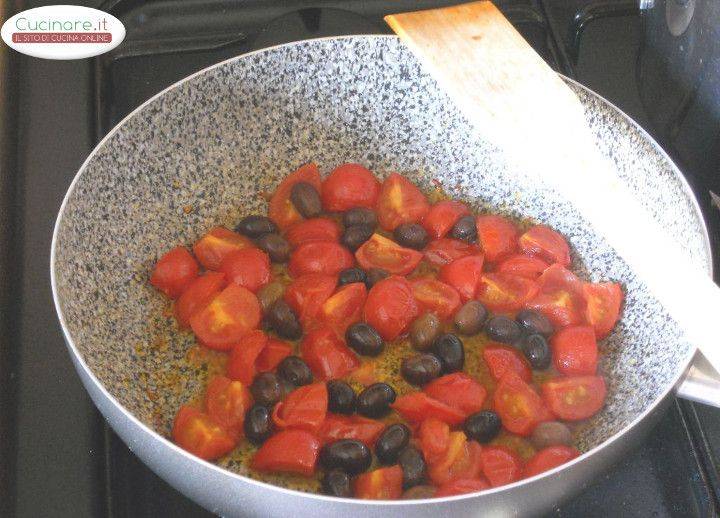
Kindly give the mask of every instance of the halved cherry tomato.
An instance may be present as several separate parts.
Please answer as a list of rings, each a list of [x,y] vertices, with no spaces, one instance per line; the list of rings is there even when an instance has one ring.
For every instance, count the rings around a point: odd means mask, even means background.
[[[525,467],[525,477],[531,477],[566,463],[580,455],[579,451],[575,448],[563,445],[557,445],[544,448],[536,453],[533,457],[529,459]]]
[[[567,375],[594,375],[597,369],[598,353],[597,342],[593,328],[589,326],[574,326],[559,330],[551,338],[552,355],[555,367],[561,373]]]
[[[538,258],[520,254],[516,254],[504,259],[497,267],[496,272],[505,273],[523,277],[535,280],[549,267],[549,264]]]
[[[186,328],[190,328],[190,318],[198,311],[202,309],[212,301],[213,297],[226,285],[225,274],[218,272],[206,272],[205,274],[193,280],[176,301],[174,305],[174,313],[177,320],[181,327]]]
[[[444,237],[461,217],[465,215],[469,215],[470,211],[466,205],[460,202],[452,200],[436,202],[422,220],[422,225],[432,239],[438,239]]]
[[[482,255],[473,255],[458,259],[441,267],[439,277],[457,290],[463,303],[474,298],[482,276],[482,269],[484,260]]]
[[[335,221],[327,218],[314,218],[300,221],[292,225],[285,233],[285,237],[293,248],[297,247],[305,243],[316,241],[327,241],[338,242],[341,234],[339,226]]]
[[[558,263],[563,266],[568,266],[570,262],[569,247],[565,239],[562,235],[545,225],[537,225],[532,227],[519,238],[519,243],[520,247],[524,253],[532,256],[536,256],[552,263]]]
[[[251,240],[246,237],[222,227],[216,227],[212,229],[193,245],[193,251],[199,262],[208,270],[218,270],[225,256],[230,252],[244,248],[254,246]]]
[[[510,432],[525,436],[529,435],[538,423],[552,418],[545,407],[542,399],[529,385],[513,372],[508,372],[500,381],[496,388],[494,396],[494,406],[500,417],[503,425]]]
[[[226,373],[229,378],[233,380],[237,380],[248,386],[252,383],[256,373],[256,362],[259,356],[266,346],[268,342],[268,337],[263,331],[255,330],[248,333],[235,345],[231,349],[226,366]]]
[[[193,281],[197,277],[199,267],[197,262],[190,252],[184,247],[179,246],[165,253],[157,262],[150,278],[150,284],[164,293],[173,299],[179,297],[183,292]]]
[[[583,293],[587,302],[585,317],[588,323],[593,326],[597,338],[601,339],[607,336],[611,332],[618,320],[621,306],[623,299],[623,293],[619,284],[610,282],[602,283],[583,283]]]
[[[410,422],[417,423],[429,418],[434,418],[444,422],[452,426],[462,423],[466,417],[465,413],[442,402],[429,396],[422,392],[414,392],[398,397],[391,407],[405,419]]]
[[[296,183],[305,182],[310,184],[317,189],[320,194],[321,190],[321,179],[317,165],[313,163],[310,163],[302,166],[285,178],[278,186],[270,201],[268,215],[277,225],[281,229],[285,229],[303,219],[300,214],[294,206],[290,198],[292,188]]]
[[[407,179],[396,173],[392,173],[383,182],[377,202],[377,213],[379,224],[384,230],[392,231],[402,223],[417,223],[427,214],[430,209],[429,203],[420,189]]]
[[[483,358],[489,368],[491,374],[496,380],[500,380],[506,373],[512,371],[521,377],[524,381],[529,382],[532,380],[532,374],[531,367],[527,359],[516,348],[497,343],[491,342],[483,351]]]
[[[313,434],[304,430],[291,429],[281,431],[267,439],[252,458],[251,467],[256,470],[263,472],[280,472],[293,473],[309,477],[313,475],[320,447],[320,442]]]
[[[420,312],[429,311],[434,313],[442,320],[446,320],[453,316],[461,304],[461,298],[455,288],[436,279],[430,278],[420,278],[412,280],[411,284],[414,296],[420,308]]]
[[[428,470],[429,477],[434,484],[438,485],[442,485],[457,479],[477,478],[481,475],[482,465],[481,454],[482,448],[476,441],[468,441],[463,432],[451,432],[449,438],[448,447],[440,459],[433,463],[429,463]]]
[[[538,283],[530,279],[523,277],[502,273],[487,273],[482,276],[477,291],[476,297],[480,301],[489,309],[496,312],[513,312],[520,309],[538,293],[539,287]]]
[[[436,379],[427,384],[423,389],[427,395],[449,406],[458,410],[467,416],[482,409],[487,394],[486,390],[478,381],[466,374],[458,372],[446,375]]]
[[[400,465],[392,465],[394,466],[380,468],[369,472],[364,473],[356,477],[353,482],[353,490],[356,498],[378,500],[392,500],[400,498],[402,491],[403,473]]]
[[[228,281],[237,284],[246,288],[254,293],[261,287],[269,282],[271,277],[270,264],[270,257],[263,251],[254,247],[248,247],[239,250],[233,251],[227,254],[221,262],[220,271],[224,273]]]
[[[479,246],[455,239],[445,238],[441,238],[430,242],[424,250],[424,257],[432,265],[439,267],[452,262],[463,257],[481,254]]]
[[[514,253],[518,248],[518,240],[519,232],[515,224],[510,220],[501,216],[495,215],[481,215],[476,218],[476,225],[478,234],[478,238],[487,261],[492,262],[498,261]]]
[[[314,433],[318,432],[326,417],[328,402],[328,393],[325,383],[320,382],[299,387],[289,394],[286,399],[277,403],[273,410],[272,416],[274,424],[280,429],[291,428],[303,429]]]
[[[442,458],[449,446],[450,440],[450,428],[448,424],[436,418],[430,417],[423,420],[420,425],[417,436],[425,461],[430,464],[435,464]]]
[[[358,164],[348,163],[340,166],[333,170],[324,181],[322,185],[322,204],[325,211],[332,212],[342,212],[357,207],[374,208],[380,192],[380,184],[371,171]]]
[[[572,325],[582,324],[586,305],[581,281],[570,271],[558,264],[553,264],[544,271],[542,275],[538,278],[539,290],[536,296],[527,303],[527,307],[541,312],[551,321],[556,329]]]
[[[236,446],[236,438],[213,418],[197,409],[183,404],[179,410],[174,421],[172,432],[173,440],[182,448],[196,456],[206,460],[214,460],[230,452]]]
[[[228,350],[246,334],[257,327],[261,319],[261,308],[255,295],[244,287],[231,283],[221,292],[204,308],[193,315],[190,319],[191,328],[203,345],[213,349]]]
[[[314,273],[310,273],[295,278],[286,289],[284,296],[284,300],[293,310],[303,325],[307,325],[315,319],[323,303],[331,296],[335,289],[337,282],[336,276]]]
[[[370,448],[373,448],[377,439],[385,427],[384,423],[355,414],[351,416],[347,416],[328,413],[325,420],[320,429],[319,434],[319,438],[323,444],[341,439],[354,439],[362,442]]]
[[[354,265],[354,257],[348,249],[336,242],[319,241],[302,244],[292,252],[288,266],[290,273],[294,278],[304,274],[313,273],[320,273],[328,275],[336,275],[341,271]]]
[[[273,371],[283,359],[292,354],[293,349],[291,345],[283,341],[272,338],[270,338],[267,343],[258,356],[255,363],[255,367],[258,372],[266,372]]]
[[[371,238],[361,245],[355,253],[355,256],[360,266],[365,269],[376,268],[380,268],[391,274],[402,275],[406,275],[414,270],[423,257],[423,254],[419,251],[403,247],[391,240],[375,232]]]
[[[456,479],[440,486],[433,497],[437,498],[458,495],[476,492],[491,488],[490,484],[483,478],[476,478],[474,479]]]
[[[585,419],[597,413],[604,405],[607,390],[604,378],[600,376],[579,376],[575,377],[558,378],[543,383],[542,388],[543,398],[550,410],[561,419],[573,421]]]
[[[509,484],[522,478],[523,472],[523,465],[520,457],[509,449],[503,446],[484,446],[481,453],[482,469],[483,473],[492,486],[496,487]]]
[[[412,288],[408,281],[403,277],[397,276],[391,276],[375,284],[371,289],[368,294],[364,310],[365,321],[377,330],[384,340],[393,340],[406,331],[412,321],[416,318],[419,313],[418,305],[413,295]]]
[[[227,430],[239,437],[243,436],[243,425],[246,411],[250,408],[252,399],[249,389],[241,382],[232,380],[223,376],[215,376],[208,383],[206,391],[205,404],[208,415],[213,418]]]
[[[307,333],[301,344],[301,353],[302,357],[317,378],[324,380],[344,377],[358,367],[360,363],[356,356],[337,335],[330,327],[322,326]]]
[[[348,376],[348,380],[358,383],[364,386],[368,386],[378,381],[375,371],[375,362],[371,361],[367,361],[362,364]]]
[[[344,337],[346,331],[349,326],[360,321],[362,317],[362,312],[367,295],[367,290],[364,283],[351,283],[341,287],[337,292],[326,300],[321,307],[317,318],[319,323],[324,324],[333,329],[339,337]]]

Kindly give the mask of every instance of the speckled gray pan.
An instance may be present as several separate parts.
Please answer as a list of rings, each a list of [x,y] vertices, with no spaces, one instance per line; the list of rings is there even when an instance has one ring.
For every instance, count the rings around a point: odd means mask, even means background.
[[[575,265],[589,278],[618,280],[628,292],[621,322],[604,345],[601,366],[610,386],[606,409],[580,430],[579,446],[587,452],[625,429],[664,398],[685,370],[695,349],[683,341],[673,322],[624,263],[590,228],[577,212],[553,192],[513,180],[497,150],[473,136],[466,122],[408,51],[395,37],[348,37],[290,44],[236,58],[188,78],[146,103],[109,134],[84,165],[69,192],[59,216],[53,250],[53,279],[59,314],[77,367],[94,400],[133,450],[164,477],[210,509],[226,514],[347,513],[382,516],[388,507],[297,493],[240,477],[188,456],[165,440],[177,405],[196,394],[208,369],[204,358],[199,358],[190,334],[177,332],[164,298],[147,284],[148,272],[160,254],[176,243],[189,244],[215,224],[233,226],[244,214],[267,209],[260,192],[271,190],[283,176],[304,162],[316,161],[324,173],[345,160],[363,163],[382,177],[393,170],[401,172],[426,189],[436,180],[452,195],[477,207],[542,220],[565,234],[571,243]],[[604,100],[574,84],[601,150],[615,165],[619,175],[670,234],[682,242],[697,265],[709,269],[710,257],[704,225],[692,195],[673,164],[641,130]],[[518,514],[538,507],[520,505],[531,496],[541,507],[579,487],[600,464],[606,464],[623,449],[615,446],[601,463],[588,454],[554,476],[524,482],[480,496],[453,498],[422,506],[405,503],[403,513],[436,514],[443,506],[459,516],[483,509]],[[608,210],[622,210],[608,200]]]

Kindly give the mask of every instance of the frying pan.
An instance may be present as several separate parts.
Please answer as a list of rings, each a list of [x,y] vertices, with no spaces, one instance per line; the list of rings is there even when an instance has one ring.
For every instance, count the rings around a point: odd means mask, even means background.
[[[556,192],[519,181],[499,150],[479,138],[406,47],[394,36],[353,36],[292,43],[233,58],[192,75],[155,96],[130,114],[101,141],[75,176],[59,212],[52,243],[51,272],[54,299],[70,355],[92,399],[129,448],[166,481],[208,509],[227,516],[386,516],[392,512],[409,516],[535,515],[581,489],[643,437],[675,394],[720,405],[720,390],[696,351],[630,268],[591,228],[579,212]],[[305,493],[250,479],[233,457],[214,465],[194,457],[167,440],[176,408],[200,392],[214,362],[198,350],[190,333],[178,333],[164,298],[146,283],[154,261],[171,245],[192,242],[214,225],[234,226],[243,215],[267,210],[260,192],[272,190],[285,174],[307,161],[316,161],[324,172],[345,161],[363,162],[381,177],[398,170],[426,190],[438,181],[452,197],[464,200],[477,210],[491,209],[511,216],[535,218],[556,228],[570,239],[574,267],[590,280],[613,279],[623,283],[627,295],[620,324],[603,344],[600,368],[609,384],[606,408],[578,429],[577,445],[584,454],[564,466],[535,477],[482,493],[422,501],[367,502]],[[707,234],[697,203],[675,165],[646,133],[606,100],[568,80],[581,100],[599,150],[613,163],[620,179],[673,237],[683,242],[692,263],[710,272],[711,256]]]

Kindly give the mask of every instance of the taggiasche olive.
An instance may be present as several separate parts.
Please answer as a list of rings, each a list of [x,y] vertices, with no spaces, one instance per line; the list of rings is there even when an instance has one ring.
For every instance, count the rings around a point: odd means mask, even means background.
[[[553,326],[547,317],[540,312],[529,309],[523,309],[517,313],[516,320],[523,331],[528,334],[538,334],[542,335],[546,338],[550,337],[554,331]]]
[[[377,225],[377,217],[374,211],[370,209],[358,207],[359,208],[353,208],[344,213],[343,218],[343,224],[345,227],[360,226],[366,226],[374,229]]]
[[[340,469],[333,469],[326,472],[322,480],[322,490],[324,494],[339,497],[352,497],[352,492],[350,476]]]
[[[502,423],[498,414],[492,411],[487,410],[474,413],[467,417],[464,423],[463,429],[467,437],[481,443],[487,443],[497,436],[500,432]]]
[[[441,329],[441,323],[438,317],[433,313],[425,313],[413,321],[410,327],[409,334],[410,341],[414,348],[423,351],[431,347],[433,343],[440,333]]]
[[[283,338],[294,340],[299,339],[302,335],[302,328],[295,314],[287,303],[282,300],[277,300],[270,308],[266,317],[268,323],[277,334]]]
[[[465,303],[456,313],[454,317],[454,323],[456,328],[461,334],[469,336],[474,335],[480,332],[488,315],[488,310],[478,301],[472,300]]]
[[[426,353],[404,358],[401,364],[401,373],[404,379],[409,383],[415,385],[423,385],[440,376],[442,369],[442,364],[439,358],[433,354]]]
[[[367,275],[365,271],[360,268],[355,267],[347,269],[340,272],[338,279],[338,286],[342,286],[353,283],[360,282],[367,284]]]
[[[273,233],[277,233],[278,229],[276,225],[267,216],[251,215],[242,219],[235,228],[236,231],[251,238],[257,238],[264,234]]]
[[[250,408],[246,414],[243,426],[245,435],[251,443],[258,445],[262,443],[271,436],[273,427],[270,410],[266,407],[259,404],[255,404]]]
[[[359,322],[348,327],[345,336],[347,344],[359,354],[367,356],[376,356],[380,354],[384,348],[384,342],[381,336],[373,327],[368,324],[363,322]]]
[[[545,370],[550,366],[551,360],[551,351],[546,339],[541,334],[532,334],[525,337],[522,341],[520,347],[521,350],[531,365],[533,369],[540,370]]]
[[[509,344],[514,344],[521,338],[522,332],[519,325],[513,320],[505,316],[500,315],[498,316],[494,316],[487,320],[484,327],[485,332],[490,339],[499,342]]]
[[[319,456],[320,464],[326,469],[339,469],[351,475],[359,474],[367,469],[370,465],[372,460],[370,450],[365,444],[358,440],[352,439],[341,439],[327,444],[321,448]]]
[[[379,382],[367,387],[358,395],[356,405],[356,411],[363,416],[374,418],[382,417],[388,414],[391,408],[390,405],[396,400],[396,392],[391,386],[385,383]]]
[[[341,239],[342,244],[352,251],[355,251],[373,235],[374,229],[371,227],[363,225],[358,225],[350,227],[346,227]]]
[[[426,499],[433,498],[437,492],[437,488],[435,486],[427,485],[416,485],[418,486],[411,487],[403,492],[400,498],[406,500],[421,499]]]
[[[411,435],[409,428],[405,425],[400,423],[396,423],[388,426],[382,431],[375,444],[375,453],[380,463],[387,465],[396,463],[400,453],[409,443]]]
[[[260,249],[268,254],[272,262],[277,263],[283,263],[288,261],[290,255],[291,249],[290,245],[286,239],[277,234],[272,233],[268,233],[257,238],[256,243]]]
[[[432,346],[432,352],[440,359],[442,366],[442,372],[446,374],[462,370],[464,363],[464,346],[461,340],[455,335],[451,333],[447,333],[437,338]]]
[[[538,424],[531,434],[530,441],[535,448],[539,450],[549,446],[564,445],[571,446],[573,443],[573,438],[570,429],[563,423],[556,421],[547,421]]]
[[[296,386],[301,386],[310,384],[313,380],[312,372],[307,364],[302,359],[297,356],[292,355],[285,358],[278,364],[277,369],[278,375]]]
[[[449,233],[450,237],[468,242],[476,242],[478,236],[477,231],[475,217],[471,215],[467,215],[460,218],[454,225]]]
[[[290,196],[291,201],[299,213],[306,218],[312,218],[318,216],[322,211],[322,206],[320,196],[314,186],[306,182],[299,182],[292,186]]]
[[[405,223],[397,226],[393,233],[394,240],[399,244],[404,247],[420,250],[426,246],[429,240],[428,232],[420,225],[415,223]]]
[[[271,372],[265,372],[257,375],[250,386],[250,391],[255,402],[267,407],[272,407],[282,398],[283,392],[278,376]]]
[[[370,288],[380,281],[388,277],[389,277],[389,273],[383,269],[379,268],[370,268],[367,273],[367,284],[369,288]]]
[[[426,463],[420,450],[411,445],[405,447],[399,454],[397,460],[403,471],[403,488],[406,489],[425,482],[426,476]]]
[[[334,413],[350,415],[354,412],[356,403],[356,394],[352,387],[347,383],[341,380],[331,380],[327,382],[328,400],[328,410]]]
[[[272,305],[282,297],[285,289],[282,283],[276,282],[270,282],[259,289],[256,295],[261,306],[263,313],[267,313]]]

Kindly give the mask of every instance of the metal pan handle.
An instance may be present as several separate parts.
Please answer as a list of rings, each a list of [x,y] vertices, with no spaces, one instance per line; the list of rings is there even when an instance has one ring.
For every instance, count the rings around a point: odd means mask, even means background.
[[[685,377],[678,387],[676,393],[678,397],[720,408],[720,376],[710,364],[706,358],[698,351]]]

